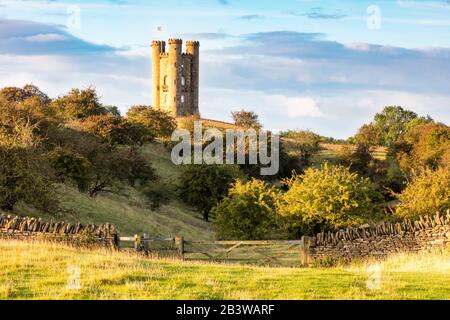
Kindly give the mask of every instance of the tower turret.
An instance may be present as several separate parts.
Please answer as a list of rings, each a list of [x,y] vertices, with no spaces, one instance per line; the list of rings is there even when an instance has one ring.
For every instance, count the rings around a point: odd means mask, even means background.
[[[168,75],[168,84],[169,89],[168,102],[167,107],[169,107],[172,112],[174,116],[181,116],[182,107],[180,107],[181,99],[180,100],[181,92],[181,74],[182,52],[182,39],[169,39],[168,43],[169,47],[168,54],[169,52],[169,58],[167,67]]]
[[[160,103],[160,65],[160,55],[165,52],[165,41],[158,41],[154,40],[156,41],[152,41],[152,96],[152,106],[159,109]]]
[[[191,70],[191,94],[190,92],[191,100],[191,111],[194,115],[199,113],[199,53],[200,43],[197,41],[187,41],[186,44],[188,54],[192,55]]]

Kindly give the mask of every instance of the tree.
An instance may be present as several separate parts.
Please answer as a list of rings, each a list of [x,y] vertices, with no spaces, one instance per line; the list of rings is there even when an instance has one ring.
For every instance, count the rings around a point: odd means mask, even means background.
[[[0,96],[3,96],[7,101],[15,103],[19,103],[23,102],[28,99],[34,97],[38,99],[42,104],[46,104],[50,103],[51,99],[37,87],[30,84],[26,84],[23,88],[13,87],[5,87],[0,90]]]
[[[217,227],[217,234],[220,239],[238,239],[240,240],[271,239],[280,235],[276,232],[278,226],[276,210],[276,206],[280,193],[275,187],[269,185],[261,180],[253,179],[248,182],[237,180],[230,189],[227,197],[211,210],[215,217],[214,223]]]
[[[339,153],[339,157],[337,163],[349,168],[353,172],[355,172],[362,176],[367,177],[373,179],[378,170],[380,166],[379,161],[372,156],[370,146],[366,144],[358,144],[354,147],[347,145],[342,147]]]
[[[355,142],[359,145],[363,146],[369,150],[373,147],[375,147],[381,145],[382,139],[382,135],[379,129],[375,128],[376,127],[372,124],[366,124],[359,128],[358,132],[355,137]]]
[[[82,126],[86,131],[99,137],[106,143],[113,145],[128,145],[137,144],[142,145],[143,143],[153,141],[154,137],[154,133],[141,125],[134,123],[132,123],[121,117],[108,114],[109,115],[104,115],[90,116],[83,121]]]
[[[259,122],[259,118],[257,114],[251,111],[248,111],[242,110],[240,111],[232,112],[231,114],[236,126],[243,127],[241,128],[247,129],[251,128],[256,130],[260,130],[262,127],[261,123]]]
[[[450,127],[444,124],[434,123],[427,123],[414,126],[409,130],[405,134],[398,142],[396,146],[396,153],[400,166],[403,171],[408,173],[414,170],[418,170],[425,166],[436,169],[440,166],[450,168]]]
[[[387,146],[391,146],[398,140],[401,135],[405,133],[408,123],[412,120],[418,118],[417,114],[411,111],[406,110],[399,106],[386,106],[381,113],[377,113],[374,118],[373,124],[374,128],[380,132],[381,136],[381,141],[383,145]]]
[[[0,210],[12,210],[14,206],[17,202],[21,201],[34,206],[39,209],[45,210],[51,207],[54,202],[50,197],[50,182],[46,175],[39,172],[44,170],[41,166],[38,171],[37,165],[42,163],[40,160],[25,150],[13,148],[4,148],[0,147]]]
[[[397,216],[412,218],[422,215],[434,214],[437,210],[442,212],[450,208],[450,170],[441,167],[435,170],[428,168],[422,169],[414,173],[412,179],[401,193],[397,195],[400,202],[395,211]]]
[[[303,175],[295,175],[291,178],[283,181],[290,189],[283,195],[279,210],[280,214],[287,217],[292,217],[292,224],[291,229],[298,229],[300,233],[314,233],[323,230],[334,230],[338,228],[359,224],[367,219],[374,218],[378,210],[375,204],[382,200],[381,196],[375,189],[368,179],[359,177],[356,173],[350,172],[349,168],[342,166],[331,166],[326,163],[320,168],[308,168]]]
[[[113,159],[111,155],[114,151],[113,147],[107,144],[101,144],[98,148],[91,153],[88,160],[92,163],[93,168],[92,173],[89,180],[88,192],[90,197],[95,197],[101,192],[116,192],[116,179],[115,165],[113,165]]]
[[[3,97],[0,96],[0,146],[12,148],[32,148],[36,146],[40,143],[40,139],[37,134],[39,127],[39,122],[29,111],[17,108],[15,104],[8,101]]]
[[[93,168],[91,162],[85,157],[67,148],[60,147],[58,146],[47,154],[48,161],[55,170],[55,175],[60,182],[64,182],[67,179],[71,179],[76,182],[79,192],[87,192],[88,187]]]
[[[107,113],[104,107],[100,104],[98,95],[94,88],[90,87],[83,90],[77,89],[73,89],[66,95],[58,98],[51,103],[52,108],[54,109],[56,113],[66,119],[84,119],[91,116],[99,115],[103,115]]]
[[[136,147],[133,146],[129,147],[124,147],[117,150],[112,154],[112,159],[111,163],[112,169],[116,178],[126,181],[133,188],[138,180],[142,186],[146,184],[150,181],[154,181],[157,177],[155,171],[151,166],[151,164],[141,155]]]
[[[228,188],[236,175],[231,169],[225,166],[215,165],[207,165],[188,165],[180,177],[179,189],[182,200],[195,207],[202,212],[204,219],[208,222],[210,212],[213,207],[227,194]]]
[[[174,117],[172,117],[169,113],[162,110],[154,109],[150,107],[146,106],[135,106],[130,108],[127,113],[127,118],[130,122],[139,124],[147,128],[152,132],[158,137],[163,138],[170,138],[173,131],[177,128],[177,124]]]

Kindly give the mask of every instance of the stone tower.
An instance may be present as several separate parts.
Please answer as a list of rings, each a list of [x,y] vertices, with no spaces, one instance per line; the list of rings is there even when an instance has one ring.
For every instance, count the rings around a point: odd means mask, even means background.
[[[152,41],[152,106],[156,108],[171,112],[173,116],[179,117],[199,114],[199,49],[200,45],[198,41],[186,41],[186,53],[183,53],[181,39],[169,39],[167,51],[165,41]]]

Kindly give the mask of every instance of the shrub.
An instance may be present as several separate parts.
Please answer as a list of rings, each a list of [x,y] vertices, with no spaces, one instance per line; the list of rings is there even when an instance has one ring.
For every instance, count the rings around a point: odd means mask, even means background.
[[[433,214],[437,211],[442,211],[450,209],[450,171],[444,168],[439,168],[435,171],[429,168],[425,168],[414,174],[412,179],[407,185],[403,192],[397,195],[400,202],[396,209],[396,214],[401,217],[415,217],[428,214]]]
[[[296,175],[289,179],[283,180],[289,189],[283,196],[280,205],[279,211],[283,216],[291,217],[294,224],[291,228],[293,230],[297,229],[301,232],[314,233],[324,229],[332,230],[351,225],[362,223],[365,219],[374,218],[377,211],[376,203],[381,200],[381,196],[375,189],[368,179],[359,177],[356,173],[350,172],[349,168],[342,166],[330,166],[326,163],[320,168],[308,168],[302,176]]]
[[[195,125],[195,122],[200,121],[202,120],[198,114],[195,115],[185,116],[186,117],[179,118],[177,119],[179,128],[188,130],[191,134],[193,134]]]
[[[36,146],[40,143],[40,139],[37,134],[39,127],[39,121],[30,113],[28,111],[19,109],[16,104],[7,101],[4,97],[0,97],[0,146],[15,148],[31,148]]]
[[[157,178],[155,171],[150,164],[140,153],[136,147],[124,147],[112,153],[112,158],[110,163],[112,167],[112,171],[117,179],[125,181],[132,187],[134,187],[138,181],[143,185]]]
[[[50,208],[56,202],[50,198],[49,192],[50,182],[46,175],[40,173],[37,167],[38,163],[40,163],[40,159],[31,157],[30,154],[23,150],[2,148],[0,146],[0,209],[5,210],[12,210],[14,206],[17,202],[22,201],[43,210]],[[39,168],[42,172],[44,168]]]
[[[113,145],[128,145],[137,144],[141,145],[146,142],[154,141],[154,133],[147,128],[143,127],[142,125],[134,124],[121,117],[120,117],[109,114],[107,115],[100,115],[88,117],[82,124],[82,126],[86,131],[99,137],[106,143]]]
[[[33,97],[38,98],[41,103],[45,105],[51,101],[48,96],[35,86],[30,84],[26,84],[23,88],[13,87],[7,87],[0,89],[0,96],[2,96],[8,101],[14,103],[19,103],[23,102],[28,99]]]
[[[279,191],[274,187],[269,185],[261,180],[253,179],[248,182],[237,180],[230,189],[227,197],[222,200],[212,211],[215,217],[214,223],[217,227],[217,234],[220,239],[238,239],[242,240],[251,239],[268,239],[277,237],[276,231],[277,227],[276,205],[279,198]]]
[[[71,179],[75,181],[80,192],[86,192],[89,184],[89,180],[92,173],[92,165],[88,159],[81,155],[67,148],[57,147],[46,155],[49,161],[49,162],[54,169],[56,177],[63,183],[66,179]]]
[[[150,107],[146,106],[133,106],[127,113],[127,118],[130,122],[138,124],[143,126],[147,128],[152,132],[158,137],[163,138],[170,138],[172,132],[176,129],[177,125],[175,119],[167,112],[160,110],[154,109]]]
[[[412,170],[417,170],[424,166],[428,166],[432,168],[436,168],[442,166],[450,168],[450,127],[443,124],[428,123],[426,124],[420,124],[413,127],[400,139],[397,148],[397,157],[401,167],[405,172],[409,172]]]
[[[259,117],[255,112],[242,110],[240,111],[232,112],[232,117],[234,121],[235,125],[241,127],[245,129],[249,129],[250,128],[258,130],[262,128],[262,126],[259,120]]]
[[[67,95],[59,97],[51,103],[51,107],[54,109],[57,114],[66,119],[84,119],[90,116],[106,114],[108,112],[102,106],[99,101],[99,98],[94,88],[90,87],[84,90],[76,89],[72,89]]]
[[[382,141],[382,135],[379,129],[375,128],[373,124],[365,124],[360,128],[354,138],[356,143],[359,145],[365,146],[368,150],[372,147],[380,145]]]
[[[229,186],[234,179],[235,173],[231,171],[229,167],[217,165],[188,165],[180,177],[179,189],[181,198],[187,203],[195,207],[202,212],[205,220],[208,221],[210,211],[227,193]]]

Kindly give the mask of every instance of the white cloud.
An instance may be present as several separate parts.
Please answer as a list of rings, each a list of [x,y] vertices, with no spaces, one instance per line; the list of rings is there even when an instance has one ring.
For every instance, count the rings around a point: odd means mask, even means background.
[[[50,42],[67,41],[69,40],[67,37],[61,34],[52,33],[49,33],[45,34],[39,34],[31,36],[25,38],[25,40],[32,42]]]

